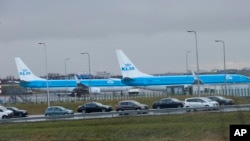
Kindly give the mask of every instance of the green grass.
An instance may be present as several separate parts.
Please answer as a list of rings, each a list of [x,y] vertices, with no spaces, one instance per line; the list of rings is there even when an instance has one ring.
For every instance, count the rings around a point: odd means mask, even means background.
[[[225,141],[229,140],[229,124],[250,124],[250,112],[234,112],[232,113],[192,113],[181,115],[148,116],[129,117],[125,116],[117,118],[107,119],[78,120],[70,121],[52,121],[32,123],[22,123],[14,124],[16,123],[1,124],[0,133],[0,139],[3,140],[13,141],[20,140],[30,141],[39,140],[67,140],[90,141],[94,140],[111,141],[115,141],[119,140],[124,141],[172,141],[180,140],[191,141]]]

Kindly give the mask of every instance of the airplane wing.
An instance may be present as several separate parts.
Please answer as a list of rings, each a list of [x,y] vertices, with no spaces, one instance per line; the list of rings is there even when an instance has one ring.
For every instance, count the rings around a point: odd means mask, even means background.
[[[21,80],[20,79],[20,83],[27,83],[25,84],[31,83],[29,81]]]
[[[122,79],[124,80],[122,81],[132,81],[133,79],[134,78],[126,77]]]
[[[89,87],[81,83],[80,82],[80,81],[76,75],[75,74],[75,78],[77,85],[73,90],[72,92],[72,96],[76,96],[80,97],[82,95],[89,94]]]

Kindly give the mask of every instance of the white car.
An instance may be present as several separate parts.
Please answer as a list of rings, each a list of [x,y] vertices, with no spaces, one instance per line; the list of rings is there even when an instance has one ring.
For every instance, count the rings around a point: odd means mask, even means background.
[[[8,112],[6,111],[2,111],[4,110],[0,109],[0,119],[5,119],[9,117],[8,114]]]
[[[204,97],[195,97],[191,98],[186,98],[184,103],[184,107],[187,108],[195,108],[210,107],[215,107],[219,106],[219,103],[208,98]]]
[[[9,118],[13,117],[14,114],[13,111],[9,110],[5,107],[4,106],[0,106],[0,110],[1,114],[0,115],[3,114],[1,117],[1,118],[5,118],[6,117],[2,117],[7,114],[7,118]]]

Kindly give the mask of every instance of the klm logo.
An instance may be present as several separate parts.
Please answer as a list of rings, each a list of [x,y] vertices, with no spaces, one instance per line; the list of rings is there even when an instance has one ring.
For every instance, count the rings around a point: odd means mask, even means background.
[[[26,69],[24,69],[20,72],[18,73],[21,75],[30,75],[32,73]]]
[[[121,70],[124,71],[130,71],[135,70],[135,67],[130,64],[125,64],[125,66],[121,67]]]

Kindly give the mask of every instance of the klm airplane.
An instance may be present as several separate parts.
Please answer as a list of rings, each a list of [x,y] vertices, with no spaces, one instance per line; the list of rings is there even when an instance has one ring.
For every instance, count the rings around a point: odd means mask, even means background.
[[[83,86],[87,88],[91,87],[90,88],[91,93],[110,92],[121,91],[125,91],[131,88],[133,88],[121,82],[121,79],[109,78],[111,79],[90,79],[92,80],[87,79],[79,80],[79,83]],[[15,60],[18,72],[20,78],[20,82],[19,85],[26,88],[29,88],[37,90],[46,91],[47,89],[47,80],[42,78],[38,77],[34,74],[32,72],[24,63],[20,58],[16,57]],[[73,91],[78,85],[77,80],[73,79],[68,79],[66,80],[48,80],[48,87],[49,91],[54,92],[65,92],[65,91],[69,92],[73,92]]]
[[[125,84],[136,87],[151,90],[161,91],[165,91],[167,86],[190,86],[197,83],[199,81],[201,85],[202,84],[223,84],[225,79],[225,74],[221,74],[199,75],[199,80],[197,78],[195,75],[179,75],[159,76],[155,76],[144,73],[139,70],[123,52],[122,50],[116,50],[116,52],[121,72],[122,72],[123,80],[122,80]],[[247,76],[235,74],[226,74],[226,82],[229,83],[249,83],[250,81],[250,80]]]

